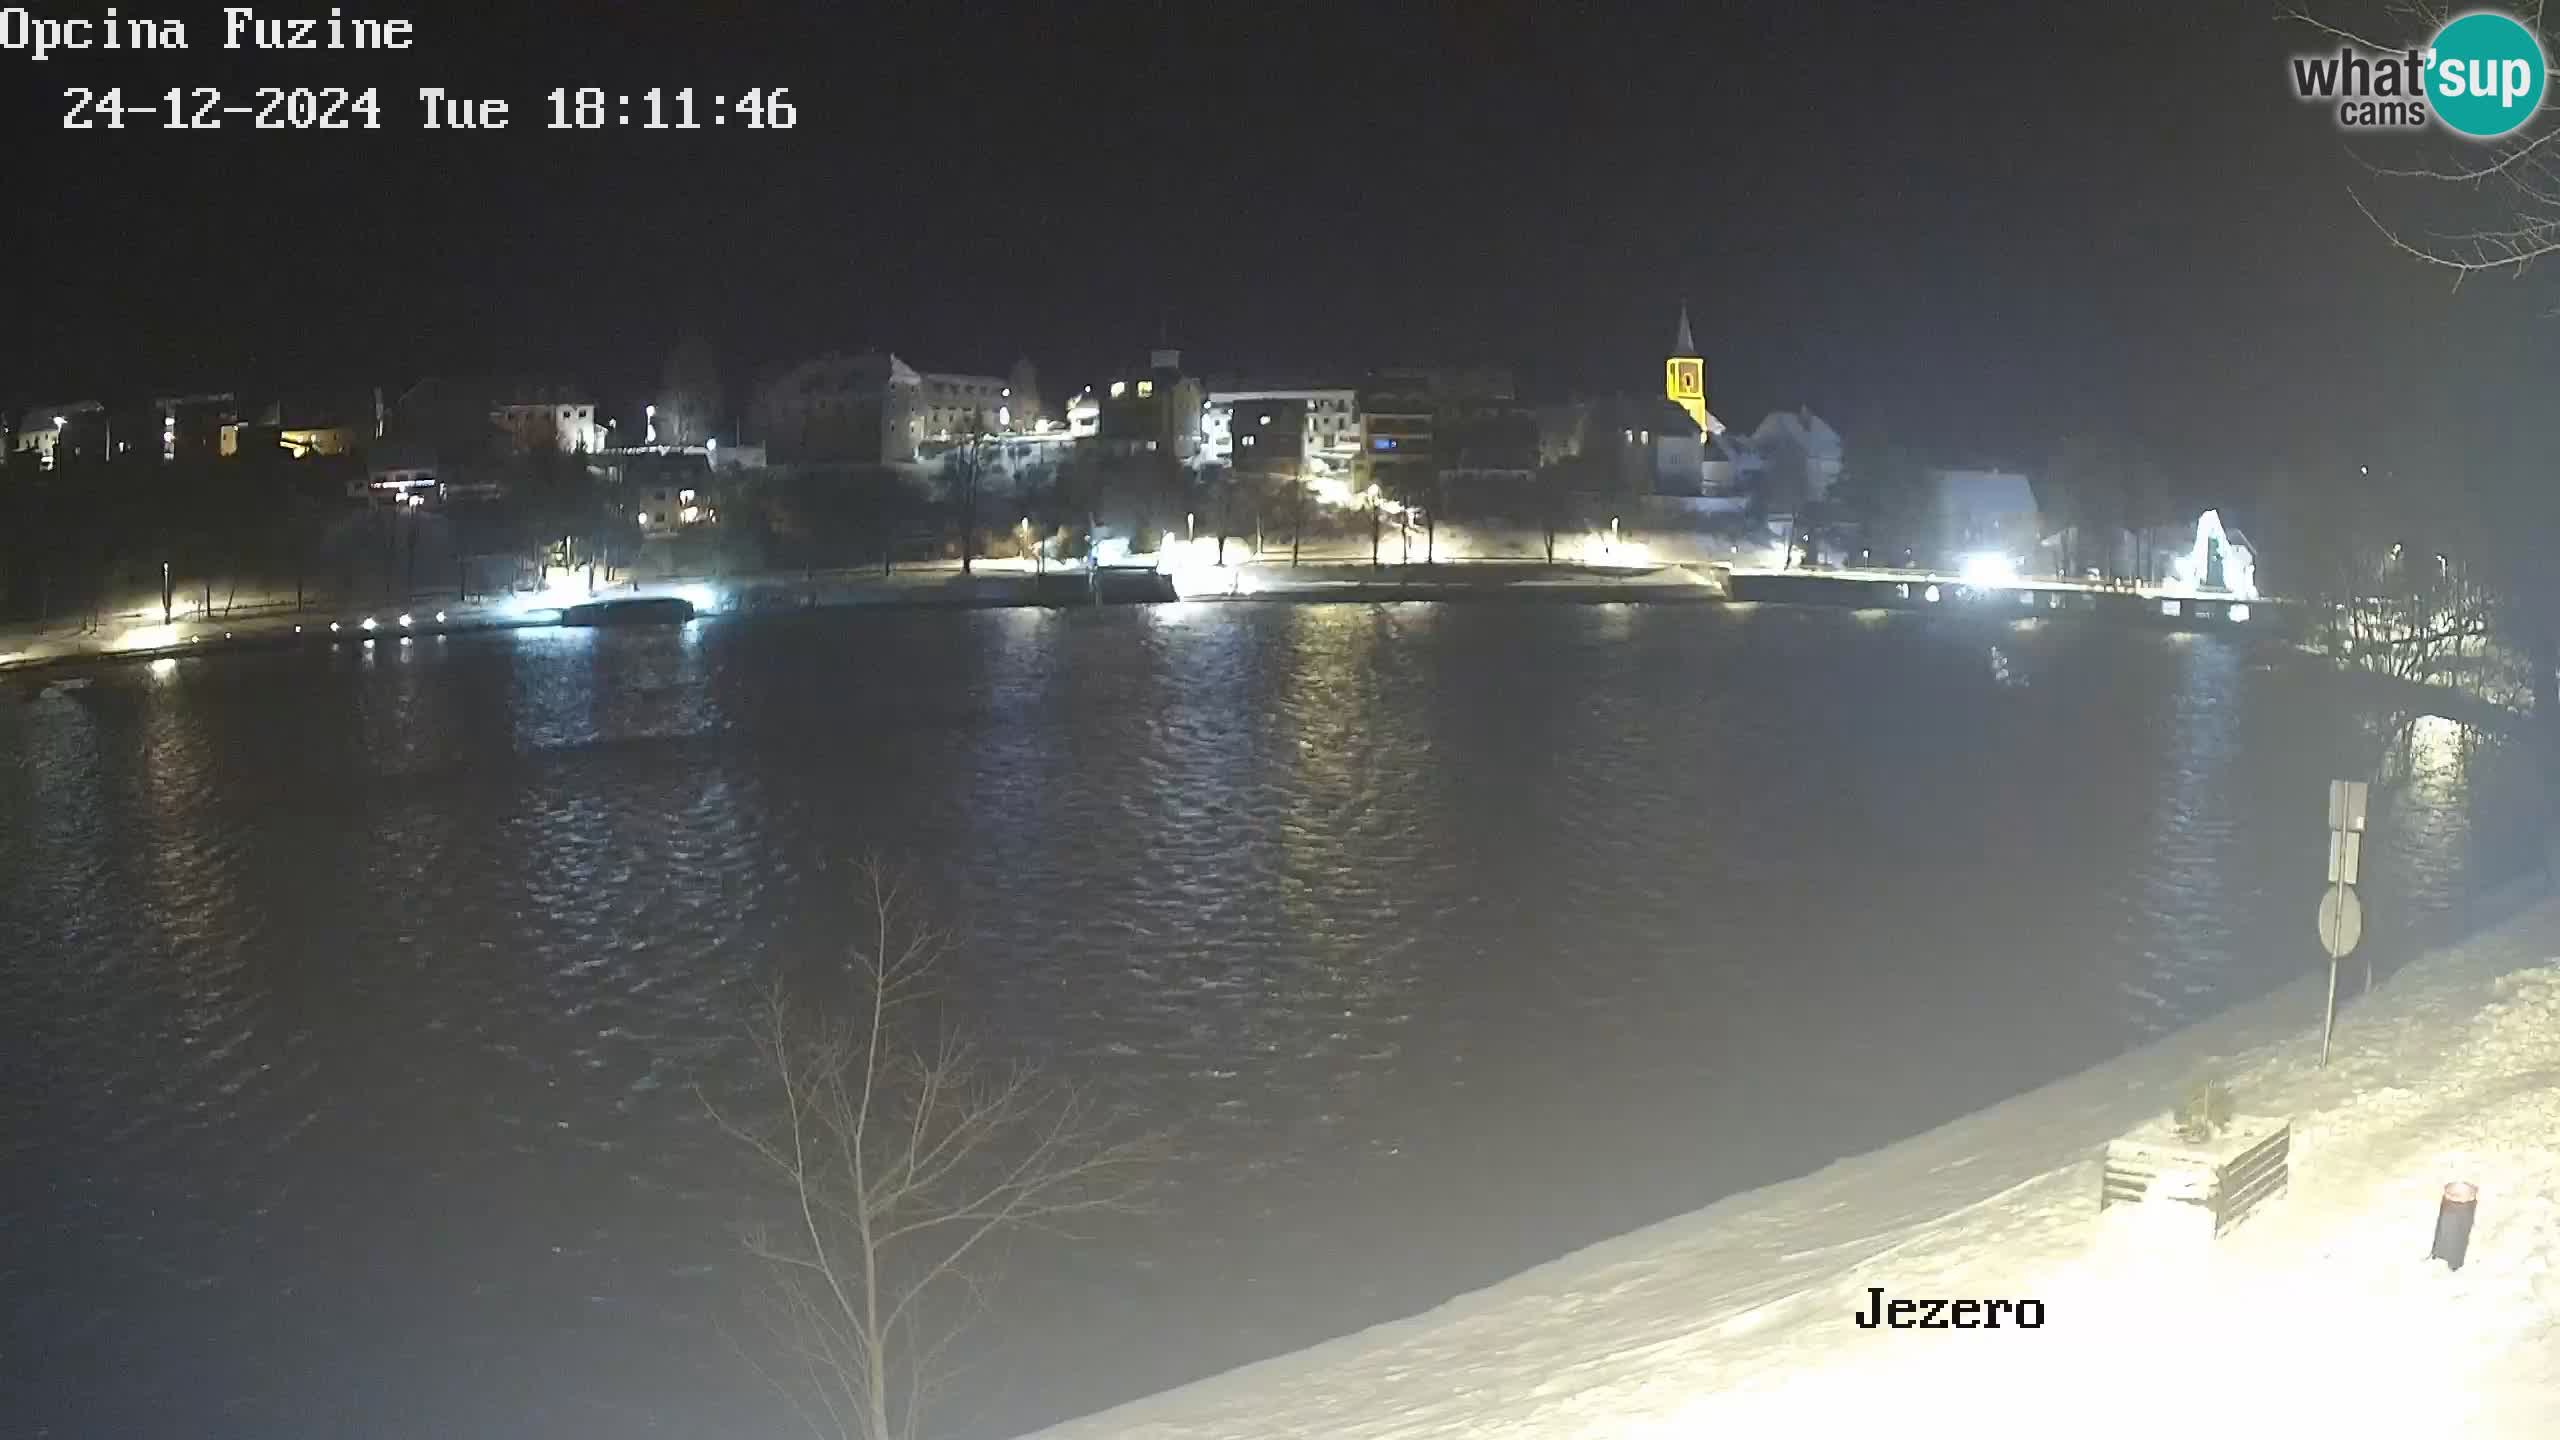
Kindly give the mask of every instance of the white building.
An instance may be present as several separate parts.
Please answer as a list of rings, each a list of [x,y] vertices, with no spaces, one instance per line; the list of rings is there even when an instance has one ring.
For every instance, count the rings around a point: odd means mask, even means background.
[[[1205,465],[1232,466],[1236,411],[1258,401],[1297,402],[1303,405],[1303,451],[1314,465],[1338,461],[1345,474],[1358,451],[1361,421],[1357,391],[1349,388],[1212,390],[1206,397],[1200,421],[1200,453]]]
[[[1750,493],[1761,481],[1774,454],[1793,449],[1805,455],[1810,500],[1824,499],[1842,471],[1843,445],[1835,429],[1807,409],[1772,412],[1747,436],[1739,435],[1710,416],[1710,432],[1702,465],[1703,490],[1710,495]]]
[[[1101,405],[1088,386],[1071,399],[1067,407],[1067,432],[1071,439],[1084,439],[1098,437],[1100,429]]]
[[[15,430],[12,443],[15,453],[36,455],[39,468],[50,470],[56,464],[57,451],[63,447],[65,436],[75,418],[103,410],[97,402],[82,402],[75,404],[36,407],[21,418]]]
[[[502,392],[492,405],[491,421],[507,434],[515,450],[528,451],[548,443],[565,453],[596,454],[607,447],[606,428],[598,418],[592,397],[571,386],[521,386]]]
[[[857,355],[830,353],[800,364],[759,388],[752,413],[754,426],[779,461],[837,461],[910,463],[961,438],[973,428],[986,435],[1033,434],[1044,430],[1036,371],[1024,360],[1005,376],[918,371],[894,354],[876,350]]]

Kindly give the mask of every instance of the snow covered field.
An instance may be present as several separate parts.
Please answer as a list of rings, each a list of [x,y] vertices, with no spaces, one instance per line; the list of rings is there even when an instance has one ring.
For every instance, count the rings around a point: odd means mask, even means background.
[[[2516,894],[2505,919],[2459,947],[2427,955],[2343,1008],[2331,1066],[2317,1067],[2321,975],[2109,1063],[1896,1145],[1597,1245],[1409,1318],[1041,1432],[1054,1440],[1317,1436],[1355,1440],[1848,1434],[2141,1436],[2466,1434],[2477,1437],[2560,1437],[2560,1000],[2560,901]],[[2230,1080],[2242,1112],[2294,1118],[2291,1193],[2210,1245],[2163,1233],[2140,1206],[2097,1212],[2098,1158],[2106,1141],[2165,1110],[2196,1065],[2210,1061]],[[1875,1285],[1889,1296],[2042,1300],[2047,1320],[2039,1330],[1875,1331],[1852,1322]],[[2478,1222],[2463,1271],[2427,1261],[2439,1192],[2451,1179],[2479,1185]]]

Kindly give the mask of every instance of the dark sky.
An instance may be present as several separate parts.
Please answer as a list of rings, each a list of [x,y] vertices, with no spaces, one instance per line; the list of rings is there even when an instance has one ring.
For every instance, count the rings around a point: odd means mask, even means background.
[[[2317,47],[2254,0],[2204,4],[1377,5],[1357,7],[1134,3],[1068,8],[566,4],[345,8],[417,22],[409,55],[224,53],[214,12],[140,0],[122,11],[190,17],[194,48],[181,56],[0,54],[10,110],[9,305],[0,391],[24,401],[108,391],[404,379],[432,369],[565,370],[609,389],[646,383],[681,333],[711,336],[736,376],[828,347],[883,344],[930,368],[996,367],[1028,353],[1055,387],[1109,377],[1167,329],[1198,370],[1334,370],[1392,361],[1508,364],[1537,392],[1655,385],[1677,303],[1692,305],[1717,411],[1746,425],[1785,404],[1937,449],[2038,460],[2071,429],[2128,434],[2196,468],[2244,469],[2341,442],[2419,454],[2435,434],[2547,390],[2560,340],[2549,284],[2449,280],[2392,254],[2347,199],[2356,171],[2326,114],[2289,98],[2284,57]],[[353,135],[61,131],[61,86],[122,84],[137,103],[170,84],[380,86],[387,128]],[[797,131],[559,133],[540,128],[553,86],[651,87],[790,86]],[[498,133],[421,133],[413,87],[436,83],[513,101],[517,127]]]

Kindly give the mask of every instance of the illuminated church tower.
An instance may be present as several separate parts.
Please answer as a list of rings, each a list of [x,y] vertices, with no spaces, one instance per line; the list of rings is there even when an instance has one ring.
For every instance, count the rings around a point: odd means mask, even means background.
[[[1697,351],[1685,305],[1681,307],[1678,332],[1673,353],[1666,361],[1666,397],[1693,419],[1702,435],[1710,433],[1704,381],[1704,361]]]

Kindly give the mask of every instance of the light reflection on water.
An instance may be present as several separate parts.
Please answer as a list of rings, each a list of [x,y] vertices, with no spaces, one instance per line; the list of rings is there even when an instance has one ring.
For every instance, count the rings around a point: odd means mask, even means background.
[[[766,1430],[777,1417],[725,1348],[744,1171],[690,1093],[741,1083],[740,1009],[775,965],[841,949],[852,866],[875,848],[910,861],[962,937],[947,1003],[1003,1050],[1051,1062],[1180,1136],[1163,1218],[1017,1256],[976,1429],[1003,1432],[1411,1310],[1595,1238],[1916,1130],[2283,982],[2311,962],[2324,780],[2370,763],[2349,723],[2232,640],[1785,609],[1393,604],[794,616],[649,633],[551,629],[107,672],[90,691],[0,703],[0,928],[8,1166],[49,1180],[5,1199],[0,1259],[13,1298],[5,1411],[66,1432],[320,1434],[621,1435]],[[2385,968],[2484,846],[2472,774],[2509,756],[2424,720],[2366,865]]]

